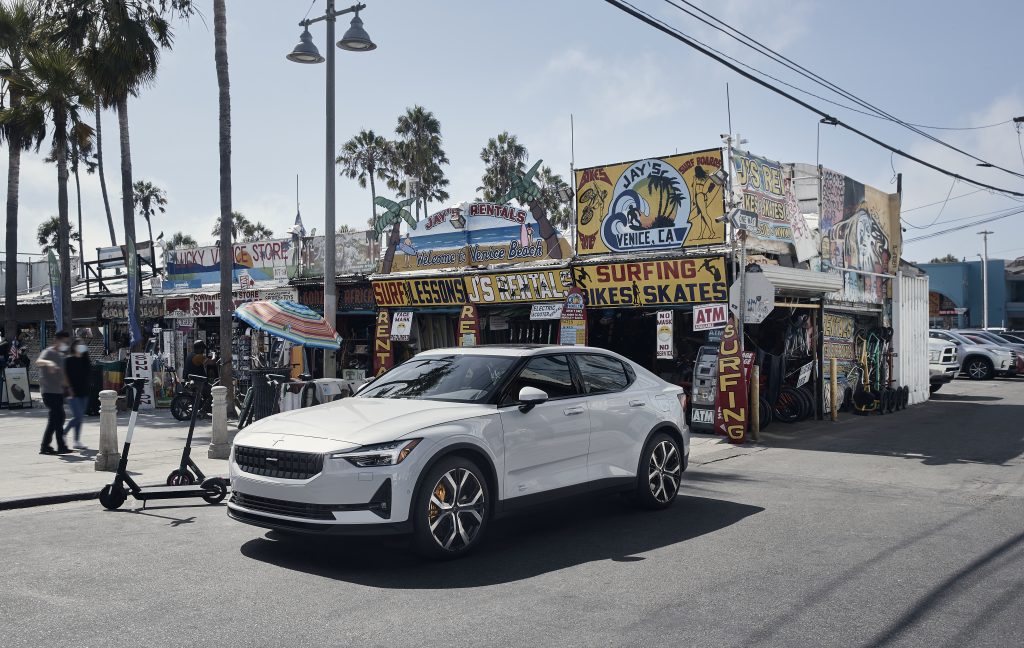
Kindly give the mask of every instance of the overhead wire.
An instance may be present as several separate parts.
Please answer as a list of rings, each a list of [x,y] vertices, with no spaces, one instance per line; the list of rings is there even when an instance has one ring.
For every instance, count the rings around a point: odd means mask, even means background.
[[[907,244],[926,240],[964,229],[972,228],[976,226],[1005,218],[1022,213],[1024,213],[1024,207],[1020,207],[1003,214],[973,221],[969,223],[946,229],[903,240],[903,244]]]
[[[950,199],[953,190],[958,180],[954,179],[951,184],[945,200],[942,203],[942,205],[935,219],[929,225],[921,226],[914,225],[901,216],[901,221],[905,224],[916,229],[927,229],[937,224],[944,210]]]
[[[678,0],[719,24],[714,24],[681,6],[673,0],[662,0],[667,4],[722,33],[748,48],[761,54],[819,85],[848,99],[877,114],[872,116],[877,116],[902,126],[913,132],[938,144],[962,154],[976,161],[1018,177],[1024,178],[1024,174],[992,163],[921,130],[915,125],[902,120],[853,94],[801,65],[697,6],[687,0]],[[827,99],[817,97],[830,103],[866,114],[860,111]],[[943,130],[969,130],[956,128],[942,127]],[[705,43],[701,43],[704,47],[710,47]]]
[[[905,152],[873,136],[842,121],[837,118],[748,72],[713,52],[709,51],[705,45],[659,20],[649,14],[622,0],[604,0],[609,4],[690,47],[729,68],[738,74],[766,88],[827,120],[830,125],[839,126],[891,152],[948,176],[979,187],[983,187],[998,192],[1024,198],[1024,193],[987,184],[964,176]]]

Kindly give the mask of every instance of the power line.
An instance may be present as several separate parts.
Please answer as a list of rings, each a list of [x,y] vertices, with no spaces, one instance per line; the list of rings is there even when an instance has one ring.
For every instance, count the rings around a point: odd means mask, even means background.
[[[669,26],[622,0],[604,0],[609,4],[700,52],[734,71],[744,77],[799,105],[823,118],[828,124],[839,126],[885,149],[953,178],[998,192],[1024,198],[1024,193],[998,187],[968,178],[911,155],[856,128],[828,114],[816,107],[743,70],[707,49],[703,44],[697,42],[690,37]]]
[[[878,115],[867,113],[824,98],[817,97],[830,103],[871,116],[877,116],[900,125],[919,135],[968,157],[987,166],[998,169],[1015,176],[1024,178],[1024,174],[991,163],[985,160],[920,130],[913,124],[908,123],[873,105],[770,48],[759,41],[700,8],[686,0],[681,1],[722,26],[714,24],[670,0],[663,0],[667,4],[713,28],[745,46],[763,55],[835,93],[839,94],[872,111]],[[706,43],[701,44],[711,49]],[[943,128],[947,130],[955,130],[950,128]],[[744,37],[740,38],[734,34]]]
[[[1019,208],[1015,208],[1010,212],[1000,215],[974,221],[962,225],[904,240],[903,243],[907,244],[937,237],[946,234],[974,227],[983,224],[991,222],[1022,213],[1024,213],[1024,207]]]
[[[905,213],[922,209],[944,203],[945,201],[938,201],[906,209],[901,208],[901,213]],[[946,199],[949,200],[954,200],[976,194],[985,191],[984,189],[979,189]]]
[[[953,190],[957,182],[955,178],[952,182],[946,197],[945,201],[942,202],[942,206],[939,211],[935,219],[929,225],[921,226],[914,225],[901,217],[901,221],[912,228],[919,229],[927,229],[937,224],[944,210],[950,199]]]

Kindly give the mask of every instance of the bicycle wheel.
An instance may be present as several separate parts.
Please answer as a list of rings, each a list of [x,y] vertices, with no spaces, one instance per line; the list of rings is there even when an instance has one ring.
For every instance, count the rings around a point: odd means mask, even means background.
[[[759,413],[760,429],[765,430],[772,423],[774,419],[772,407],[766,398],[762,396],[759,400]]]
[[[789,386],[785,386],[780,391],[779,396],[773,409],[774,419],[778,420],[785,423],[793,423],[799,420],[804,407],[802,399],[797,389]]]

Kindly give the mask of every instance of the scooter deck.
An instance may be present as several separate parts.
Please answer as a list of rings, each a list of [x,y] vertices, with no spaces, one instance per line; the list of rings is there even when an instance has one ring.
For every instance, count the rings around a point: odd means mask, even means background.
[[[144,487],[138,492],[129,493],[137,500],[164,499],[169,499],[191,497],[200,497],[209,491],[198,485],[178,486],[164,486]]]

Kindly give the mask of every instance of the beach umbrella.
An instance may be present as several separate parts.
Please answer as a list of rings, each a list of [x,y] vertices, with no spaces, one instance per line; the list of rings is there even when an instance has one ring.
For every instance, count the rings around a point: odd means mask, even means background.
[[[307,306],[285,300],[261,300],[242,304],[235,311],[235,316],[253,328],[267,332],[275,336],[306,347],[329,349],[337,349],[341,344],[342,338],[324,318]]]

